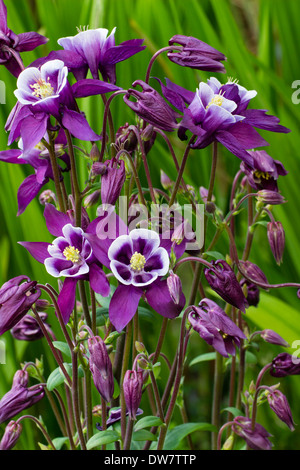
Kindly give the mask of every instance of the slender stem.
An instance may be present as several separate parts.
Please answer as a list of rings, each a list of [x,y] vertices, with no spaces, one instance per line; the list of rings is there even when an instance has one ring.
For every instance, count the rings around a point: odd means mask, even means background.
[[[91,320],[90,315],[88,303],[85,289],[84,280],[80,280],[78,281],[78,285],[80,296],[80,298],[82,306],[85,319],[86,322],[89,327],[92,328]]]
[[[161,400],[157,384],[153,371],[151,369],[150,374],[150,376],[152,384],[152,386],[156,402],[157,409],[157,413],[162,422],[164,422],[164,415],[162,407]]]
[[[191,144],[195,141],[196,137],[196,136],[193,135],[190,139],[184,153],[181,164],[175,184],[171,195],[169,203],[169,207],[171,207],[175,201],[176,197],[184,171],[188,157],[191,148]]]
[[[87,440],[91,437],[92,437],[93,432],[92,419],[92,399],[91,374],[89,368],[87,367],[85,371],[84,379],[85,383],[84,394],[85,416],[86,420],[87,436]]]
[[[152,67],[153,64],[158,56],[164,52],[173,51],[175,50],[180,51],[184,49],[180,46],[167,46],[157,51],[152,57],[149,63],[147,68],[145,82],[148,83],[149,83],[150,75]]]
[[[5,45],[3,47],[2,45],[2,50],[10,53],[14,58],[18,64],[21,70],[23,71],[25,68],[25,67],[20,56],[14,49],[9,47]]]
[[[78,371],[78,353],[74,350],[72,354],[72,395],[73,409],[78,436],[82,450],[86,450],[86,446],[82,428],[80,416],[79,395]]]
[[[128,420],[125,437],[124,441],[123,450],[129,450],[130,448],[131,441],[132,437],[134,422],[135,422],[133,419],[129,418]]]
[[[129,359],[131,347],[133,328],[133,322],[132,320],[128,323],[127,327],[123,357],[122,368],[120,380],[120,387],[121,393],[120,391],[121,405],[121,430],[122,440],[124,441],[126,433],[126,406],[124,397],[123,386],[123,382],[126,371],[128,368]]]
[[[22,415],[17,421],[17,423],[20,423],[22,420],[27,419],[31,419],[37,426],[41,431],[46,439],[49,445],[51,446],[52,450],[56,450],[56,449],[48,433],[45,428],[42,424],[36,417],[29,415]]]
[[[222,393],[223,377],[223,356],[217,352],[216,353],[215,367],[214,378],[213,403],[212,410],[212,424],[218,428],[219,428],[220,424],[220,410]],[[212,450],[216,450],[217,446],[217,437],[215,433],[212,433]]]
[[[66,210],[64,203],[64,201],[61,188],[60,181],[61,178],[59,169],[57,164],[57,160],[55,155],[54,144],[50,132],[49,135],[49,145],[45,144],[47,147],[49,153],[51,166],[53,175],[54,182],[56,193],[58,200],[59,210],[63,212],[67,211]]]
[[[66,430],[69,440],[72,451],[76,449],[74,442],[70,425],[67,413],[65,407],[64,403],[60,394],[57,389],[54,389],[54,392],[56,395],[60,405],[64,419],[64,421],[66,426]]]
[[[156,363],[161,352],[162,347],[165,336],[168,323],[168,318],[164,317],[163,318],[160,333],[156,349],[152,358],[152,363],[154,364]]]
[[[82,202],[80,189],[79,186],[76,167],[75,157],[72,139],[69,131],[65,128],[65,134],[67,139],[69,152],[70,162],[71,168],[72,186],[74,194],[73,193],[75,208],[75,220],[76,226],[81,226],[81,202]]]
[[[137,187],[140,200],[140,201],[146,208],[146,203],[143,192],[139,177],[134,163],[130,155],[127,151],[123,150],[122,153],[127,155],[127,160],[130,164]]]
[[[105,150],[106,142],[106,132],[107,122],[109,115],[109,107],[114,97],[120,94],[125,94],[128,92],[125,90],[119,90],[115,92],[106,100],[103,118],[103,123],[102,130],[103,128],[102,134],[103,132],[102,139],[102,143],[100,152],[99,161],[102,162],[103,160]]]

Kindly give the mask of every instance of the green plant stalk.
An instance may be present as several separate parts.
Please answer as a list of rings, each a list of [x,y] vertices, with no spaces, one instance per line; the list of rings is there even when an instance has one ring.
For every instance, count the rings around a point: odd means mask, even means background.
[[[126,432],[126,406],[124,397],[123,386],[123,382],[126,371],[127,371],[129,362],[131,347],[133,332],[133,319],[127,325],[125,342],[123,356],[122,368],[120,380],[120,392],[121,414],[121,436],[124,443]]]
[[[22,415],[16,422],[17,424],[21,422],[22,420],[27,419],[31,419],[37,426],[43,434],[51,448],[53,449],[51,450],[56,450],[56,449],[48,433],[45,428],[39,420],[35,417],[31,415]]]

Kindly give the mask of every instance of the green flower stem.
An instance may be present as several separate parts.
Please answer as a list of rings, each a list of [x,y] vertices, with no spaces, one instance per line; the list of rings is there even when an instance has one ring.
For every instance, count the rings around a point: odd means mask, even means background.
[[[133,173],[134,179],[138,190],[139,200],[140,198],[140,203],[146,207],[146,202],[144,196],[143,191],[138,174],[137,170],[133,161],[129,153],[125,150],[124,149],[121,153],[126,155],[126,161],[129,162],[130,165]]]
[[[155,398],[157,410],[157,413],[162,422],[164,422],[164,415],[162,407],[161,399],[159,393],[159,392],[156,380],[154,374],[152,370],[149,371],[153,390],[153,391]]]
[[[153,64],[159,55],[165,52],[180,51],[184,50],[182,46],[167,46],[163,48],[162,48],[155,53],[152,57],[148,65],[146,73],[145,81],[147,84],[149,83],[150,75]]]
[[[125,342],[123,356],[122,368],[120,380],[120,391],[121,413],[121,435],[124,443],[126,432],[126,406],[124,397],[123,386],[123,382],[125,374],[128,368],[132,340],[133,332],[133,319],[127,325]]]
[[[169,202],[169,207],[171,207],[175,201],[178,190],[180,185],[188,157],[191,148],[191,144],[195,141],[196,137],[194,134],[190,139],[186,147],[182,160],[178,174]]]
[[[215,367],[214,376],[213,403],[212,410],[212,424],[218,428],[220,427],[220,411],[222,394],[223,376],[223,356],[217,352],[216,353]],[[216,433],[212,433],[212,450],[216,450],[217,446],[217,437]]]
[[[48,133],[49,137],[49,144],[44,141],[43,142],[47,149],[49,153],[52,171],[53,173],[54,182],[57,198],[58,200],[59,210],[63,212],[66,212],[66,208],[65,206],[60,183],[61,175],[60,177],[60,172],[58,166],[54,148],[54,143],[50,133]]]
[[[64,129],[67,140],[70,160],[71,170],[72,188],[75,207],[75,222],[76,226],[81,227],[81,202],[82,204],[81,194],[79,186],[77,174],[75,157],[72,139],[70,133],[67,129]]]
[[[73,349],[72,356],[72,398],[74,417],[79,440],[82,450],[86,450],[86,446],[80,417],[79,392],[78,369],[78,353]]]
[[[37,426],[43,434],[51,448],[53,449],[51,450],[56,450],[56,449],[48,433],[42,423],[35,417],[31,415],[24,415],[20,417],[16,422],[18,425],[22,420],[27,419],[31,419]]]
[[[93,433],[93,425],[92,404],[92,385],[91,374],[88,366],[85,368],[84,381],[84,396],[85,416],[86,420],[87,436],[87,440],[92,437]]]
[[[102,134],[103,132],[102,139],[102,143],[100,152],[99,161],[102,162],[104,157],[106,142],[106,135],[107,121],[110,120],[109,116],[110,112],[109,107],[113,99],[120,94],[126,94],[128,90],[119,90],[115,92],[106,100],[103,118],[103,122],[102,129],[103,129]],[[113,132],[112,130],[111,128],[111,132]]]
[[[76,448],[75,444],[73,439],[72,432],[67,413],[64,403],[64,402],[60,394],[57,389],[54,389],[54,392],[58,399],[63,416],[66,428],[66,432],[69,439],[71,450],[75,450]]]
[[[124,441],[123,450],[130,450],[130,446],[132,437],[135,420],[134,420],[130,418],[128,420],[125,437]]]
[[[86,294],[84,280],[80,279],[78,282],[78,286],[80,297],[81,302],[85,319],[87,325],[91,328],[92,328],[92,324],[89,309],[89,307]]]

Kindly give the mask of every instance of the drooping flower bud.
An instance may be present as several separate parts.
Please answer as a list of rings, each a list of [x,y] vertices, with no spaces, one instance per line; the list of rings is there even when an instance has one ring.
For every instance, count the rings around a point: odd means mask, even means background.
[[[204,273],[207,280],[212,289],[216,292],[227,302],[244,312],[248,305],[242,289],[236,277],[234,272],[230,266],[226,261],[222,260],[211,261],[212,268],[205,268]]]
[[[97,190],[87,196],[84,200],[84,206],[85,208],[89,208],[98,203],[100,196],[100,190]]]
[[[90,153],[90,157],[93,161],[97,162],[98,161],[100,156],[100,152],[96,143],[94,142],[91,149]]]
[[[137,138],[135,134],[132,129],[129,129],[129,124],[127,123],[123,126],[122,126],[117,130],[115,138],[115,144],[117,149],[124,149],[129,152],[131,152],[135,150],[137,145]]]
[[[122,160],[117,161],[114,157],[110,160],[106,161],[107,171],[102,175],[101,180],[101,198],[102,204],[114,205],[119,197],[124,183],[126,178],[126,174],[124,161]]]
[[[179,304],[182,292],[182,285],[180,277],[172,271],[171,270],[170,275],[167,279],[167,283],[170,294],[171,297],[175,304]]]
[[[277,389],[267,394],[267,399],[271,409],[272,409],[282,422],[283,421],[289,427],[291,431],[294,431],[295,427],[290,407],[288,401],[286,397],[280,390]]]
[[[166,190],[170,189],[173,186],[174,182],[172,182],[168,175],[162,170],[160,172],[160,179],[162,187]]]
[[[105,163],[101,162],[95,162],[92,164],[92,168],[91,171],[93,175],[102,175],[107,172],[107,167]]]
[[[11,333],[14,338],[18,340],[29,341],[34,341],[39,339],[43,337],[44,335],[36,319],[31,314],[26,314],[21,321],[16,324],[11,330]],[[43,312],[40,312],[39,315],[42,321],[45,322],[47,318],[47,314]],[[47,329],[50,327],[45,325]]]
[[[273,344],[285,347],[290,347],[290,345],[277,333],[270,329],[264,329],[264,330],[260,332],[260,336],[267,342],[271,344]]]
[[[102,397],[105,401],[110,402],[113,396],[114,390],[114,381],[111,361],[110,360],[105,343],[100,336],[93,336],[88,339],[88,347],[90,355],[89,362],[89,366],[93,376],[93,380],[96,387],[98,391]]]
[[[260,293],[259,289],[256,284],[253,283],[246,280],[247,279],[243,279],[240,283],[249,306],[253,306],[255,307],[258,305],[260,297]]]
[[[253,430],[251,419],[242,416],[238,416],[234,418],[232,426],[232,431],[239,436],[244,439],[249,447],[254,450],[271,450],[272,445],[269,439],[270,435],[263,426],[256,422]]]
[[[12,420],[7,425],[0,443],[0,450],[8,450],[12,449],[15,445],[20,436],[22,431],[22,427],[21,423],[18,423]]]
[[[130,419],[135,420],[136,416],[142,396],[143,378],[143,371],[127,370],[124,377],[123,386],[124,397],[126,405],[127,410],[129,414]]]
[[[56,197],[55,193],[51,190],[44,190],[40,195],[39,197],[39,201],[41,205],[44,205],[48,203],[52,203],[52,202],[56,203]]]
[[[193,329],[198,332],[202,339],[203,339],[210,345],[216,349],[219,353],[227,358],[229,354],[233,356],[235,355],[235,345],[239,346],[242,339],[246,339],[246,337],[240,329],[222,309],[213,301],[205,298],[201,300],[198,307],[193,305],[193,310],[188,314],[188,319],[191,324]]]
[[[276,205],[282,204],[286,202],[284,198],[278,191],[265,190],[261,190],[257,192],[258,196],[258,202],[261,202],[265,204]]]
[[[247,260],[248,261],[240,261],[240,266],[245,276],[255,283],[258,282],[256,283],[268,284],[268,281],[265,275],[261,269],[255,264]]]
[[[282,261],[285,244],[285,232],[282,225],[281,221],[269,222],[267,226],[267,234],[271,250],[277,264],[280,265]]]
[[[36,289],[37,281],[32,281],[26,276],[18,276],[3,284],[0,290],[0,336],[6,331],[10,329],[18,323],[40,296],[41,294],[40,290]]]
[[[293,356],[287,353],[281,353],[275,357],[272,362],[271,370],[270,371],[270,375],[274,377],[283,377],[291,375],[300,375],[300,362],[299,358]]]

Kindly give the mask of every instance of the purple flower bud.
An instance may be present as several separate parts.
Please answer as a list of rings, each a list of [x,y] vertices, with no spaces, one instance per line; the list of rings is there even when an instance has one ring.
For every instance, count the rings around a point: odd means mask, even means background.
[[[102,397],[105,401],[110,402],[113,396],[114,390],[114,380],[113,376],[112,365],[104,342],[99,336],[95,336],[88,339],[88,347],[90,355],[89,363],[90,369],[92,373],[94,383],[98,391]]]
[[[100,152],[96,143],[94,142],[91,149],[90,153],[90,157],[93,161],[97,162],[99,160],[100,156]]]
[[[19,322],[11,329],[11,333],[14,338],[18,340],[29,341],[34,341],[39,339],[43,337],[44,335],[37,321],[34,317],[28,314],[23,317],[21,321]],[[43,321],[44,322],[47,318],[47,314],[42,312],[38,314]]]
[[[139,406],[142,397],[143,377],[143,372],[141,371],[127,370],[124,377],[123,385],[124,397],[127,409],[130,419],[135,420]]]
[[[194,306],[192,312],[189,313],[188,318],[194,330],[198,332],[202,339],[215,348],[219,353],[227,358],[229,354],[235,356],[235,345],[240,346],[240,339],[246,339],[245,335],[216,303],[208,299],[202,299],[198,307]]]
[[[9,450],[13,448],[20,436],[22,431],[22,425],[12,420],[7,424],[6,428],[0,443],[0,450]]]
[[[254,430],[252,427],[252,423],[250,419],[242,416],[238,416],[233,419],[234,423],[232,426],[232,431],[239,436],[245,440],[247,444],[251,449],[258,450],[271,450],[272,444],[268,438],[272,435],[267,432],[265,428],[258,423],[255,423]]]
[[[0,335],[9,330],[18,323],[40,296],[41,294],[40,290],[36,289],[37,281],[32,281],[26,276],[18,276],[3,284],[0,290]]]
[[[260,334],[261,337],[267,342],[271,344],[273,344],[285,347],[290,347],[290,345],[278,334],[272,330],[270,329],[264,329]]]
[[[43,398],[45,393],[44,388],[42,384],[35,385],[31,387],[27,387],[28,383],[28,375],[27,371],[20,370],[15,374],[11,390],[4,395],[0,401],[0,424],[5,421],[13,417],[22,411],[32,406]]]
[[[250,185],[250,186],[256,190],[263,190],[278,191],[277,180],[279,175],[286,175],[287,173],[283,165],[280,161],[275,160],[263,150],[257,150],[255,151],[247,151],[253,159],[253,163],[251,167],[246,163],[242,161],[240,168],[245,173],[247,181]]]
[[[249,306],[253,306],[255,307],[258,305],[260,297],[260,293],[259,289],[255,283],[250,282],[245,279],[243,279],[240,283],[247,301]]]
[[[116,422],[120,421],[121,419],[121,408],[116,408],[118,409],[111,410],[110,413],[109,417],[106,422],[107,429],[109,427]],[[103,429],[102,426],[98,423],[96,423],[96,428],[100,431],[104,430]],[[136,416],[143,414],[143,410],[139,409],[138,409],[136,413]],[[128,416],[129,412],[127,410],[126,412],[126,416]]]
[[[102,204],[107,204],[114,205],[119,197],[124,183],[126,178],[125,165],[123,160],[118,161],[114,158],[106,162],[107,168],[101,179],[101,196]]]
[[[172,182],[168,175],[162,170],[160,172],[160,179],[162,187],[166,190],[170,189],[173,186],[174,182]]]
[[[178,127],[176,119],[177,115],[156,90],[141,80],[137,80],[131,85],[135,87],[140,84],[142,91],[141,92],[134,89],[130,88],[124,98],[125,103],[142,119],[156,127],[164,131],[171,132]],[[131,96],[137,100],[135,101],[130,101]]]
[[[107,167],[105,163],[101,162],[95,162],[92,164],[92,168],[91,170],[93,175],[104,175],[106,173],[107,169]]]
[[[220,295],[225,301],[239,309],[244,312],[248,304],[241,287],[236,277],[234,272],[227,262],[223,260],[217,260],[211,262],[213,268],[205,268],[204,273],[207,280],[212,289]]]
[[[129,152],[131,152],[135,150],[137,145],[137,138],[133,130],[129,129],[129,124],[127,123],[123,126],[122,126],[117,130],[116,135],[115,142],[117,149],[121,149],[122,148],[128,151]]]
[[[178,275],[170,271],[170,275],[167,279],[167,283],[170,294],[171,297],[175,304],[179,304],[182,293],[182,285],[181,280]]]
[[[255,283],[255,282],[259,283],[268,284],[268,281],[265,275],[261,269],[256,265],[255,264],[250,262],[251,261],[240,261],[240,267],[241,265],[243,271],[247,277],[248,278]]]
[[[56,202],[56,197],[55,193],[51,190],[45,190],[40,194],[39,199],[39,201],[41,205],[46,205],[44,204],[48,203]]]
[[[100,196],[100,190],[97,190],[87,196],[84,201],[84,206],[85,208],[89,208],[98,203]]]
[[[279,418],[282,421],[287,424],[291,431],[295,429],[291,411],[288,401],[286,397],[282,392],[278,390],[274,390],[267,395],[268,402],[271,408]]]
[[[270,375],[274,377],[284,377],[292,375],[300,375],[300,363],[299,358],[293,356],[287,353],[281,353],[273,359],[271,368]]]
[[[172,45],[176,43],[183,46],[180,51],[168,52],[168,58],[175,63],[182,66],[205,71],[224,73],[226,68],[219,61],[225,61],[226,59],[225,55],[202,41],[193,37],[189,37],[181,35],[175,35],[169,40],[169,44]]]
[[[259,194],[257,198],[259,202],[261,202],[265,204],[276,205],[282,204],[286,202],[284,198],[278,191],[265,190],[261,190],[256,194]]]
[[[285,244],[285,232],[282,225],[281,221],[269,222],[267,226],[267,234],[271,250],[277,264],[280,265],[282,261]]]

